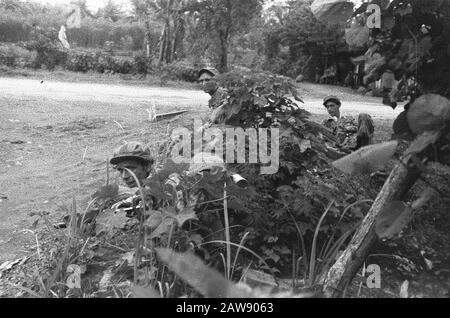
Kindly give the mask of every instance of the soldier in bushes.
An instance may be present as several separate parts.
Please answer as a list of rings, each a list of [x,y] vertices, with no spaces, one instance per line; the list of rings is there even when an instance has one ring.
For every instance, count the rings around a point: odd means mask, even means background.
[[[341,109],[341,102],[338,97],[332,95],[325,97],[323,104],[331,117],[323,121],[323,125],[333,132],[337,136],[339,144],[339,148],[348,152],[360,149],[362,147],[372,144],[374,131],[374,124],[370,115],[364,113],[359,115],[358,122],[352,117],[341,117],[340,107]]]
[[[99,205],[94,206],[84,215],[78,215],[78,227],[81,228],[81,222],[86,227],[87,231],[91,231],[95,224],[95,220],[101,211],[107,209],[115,211],[122,210],[129,218],[137,216],[142,205],[142,200],[136,179],[139,181],[145,196],[145,201],[148,209],[157,209],[157,200],[149,194],[144,182],[150,175],[154,162],[149,148],[138,142],[130,142],[117,148],[114,153],[113,158],[109,161],[119,173],[122,180],[126,187],[120,186],[113,202],[107,200]],[[66,228],[70,222],[70,217],[66,216],[63,223],[56,226],[59,228]],[[130,170],[134,176],[129,172]]]
[[[109,161],[119,173],[123,182],[128,188],[119,187],[119,195],[131,194],[130,198],[122,201],[112,206],[112,210],[123,209],[126,211],[128,216],[134,216],[139,209],[142,203],[142,200],[138,186],[138,181],[143,190],[144,194],[146,195],[145,200],[148,208],[153,209],[157,209],[157,203],[155,198],[146,192],[148,192],[145,186],[145,180],[149,177],[153,167],[154,161],[149,148],[141,143],[137,142],[130,142],[117,148],[114,153],[113,158]]]
[[[208,70],[202,70],[199,74],[198,82],[201,83],[204,92],[210,95],[211,99],[208,101],[209,109],[210,107],[213,111],[210,118],[210,124],[220,123],[224,116],[225,107],[224,107],[227,102],[228,93],[226,89],[220,86],[214,78],[214,73]]]

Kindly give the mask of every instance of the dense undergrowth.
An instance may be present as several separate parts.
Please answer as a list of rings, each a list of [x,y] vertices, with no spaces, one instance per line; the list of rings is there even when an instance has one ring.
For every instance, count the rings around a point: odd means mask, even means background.
[[[142,186],[140,196],[144,198],[143,207],[152,206],[150,200],[157,203],[158,208],[141,208],[135,217],[130,218],[122,211],[110,210],[111,203],[118,200],[118,186],[109,184],[98,190],[92,197],[92,201],[80,210],[75,201],[67,209],[66,229],[54,229],[55,220],[50,220],[47,214],[37,215],[36,223],[41,222],[45,228],[35,233],[39,251],[37,260],[29,264],[39,269],[28,276],[27,287],[17,287],[28,295],[54,297],[129,297],[141,295],[156,297],[172,297],[210,295],[190,281],[183,283],[183,276],[172,263],[165,263],[157,251],[161,248],[166,248],[196,259],[221,273],[230,281],[254,282],[256,273],[272,277],[275,285],[310,290],[320,285],[323,275],[349,239],[368,209],[377,191],[370,190],[366,177],[357,178],[345,176],[330,166],[332,157],[340,153],[321,126],[308,121],[309,114],[297,106],[286,94],[293,94],[300,100],[291,84],[285,79],[266,74],[240,75],[231,73],[218,80],[227,88],[221,121],[216,128],[235,126],[246,128],[264,128],[275,127],[280,130],[280,167],[277,173],[270,175],[260,175],[262,164],[221,164],[208,162],[204,164],[176,164],[166,155],[177,140],[170,140],[160,151],[160,162],[165,162]],[[237,173],[245,180],[245,187],[232,179]]]

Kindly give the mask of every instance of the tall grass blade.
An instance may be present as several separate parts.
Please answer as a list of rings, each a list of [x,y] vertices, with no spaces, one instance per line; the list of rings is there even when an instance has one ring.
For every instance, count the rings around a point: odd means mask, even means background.
[[[233,277],[237,262],[241,249],[241,247],[238,247],[238,249],[236,253],[232,268],[231,277]],[[241,240],[239,244],[240,246],[244,246],[245,241],[247,237],[250,233],[251,232],[246,232],[248,233],[245,233]]]
[[[316,252],[317,242],[319,234],[320,229],[325,218],[333,205],[335,201],[333,200],[328,206],[324,213],[322,215],[316,228],[313,240],[311,253],[309,271],[309,276],[308,278],[310,286],[312,286],[315,279],[314,275],[315,271],[316,261]]]
[[[227,244],[226,245],[226,251],[227,255],[226,260],[226,269],[227,277],[230,281],[231,277],[231,250],[230,241],[231,243],[230,233],[229,220],[228,209],[227,196],[226,181],[224,184],[224,209],[225,229],[225,236]]]

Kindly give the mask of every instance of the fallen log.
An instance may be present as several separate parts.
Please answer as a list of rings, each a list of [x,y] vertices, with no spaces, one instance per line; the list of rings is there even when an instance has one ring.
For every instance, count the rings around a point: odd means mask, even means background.
[[[438,140],[442,133],[426,133],[420,136],[414,141],[406,152],[407,155],[396,165],[373,204],[370,210],[348,246],[328,272],[324,280],[322,290],[324,297],[331,298],[342,297],[345,290],[361,267],[368,255],[371,249],[378,239],[375,230],[377,217],[384,208],[393,201],[400,200],[404,200],[406,195],[411,187],[419,178],[421,174],[421,170],[415,165],[410,163],[413,156],[421,158],[425,157],[430,146]]]

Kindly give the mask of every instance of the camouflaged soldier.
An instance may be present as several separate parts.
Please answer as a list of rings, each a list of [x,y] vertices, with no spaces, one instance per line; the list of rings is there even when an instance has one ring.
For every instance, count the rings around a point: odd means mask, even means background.
[[[154,209],[156,205],[156,198],[150,195],[145,183],[146,180],[150,175],[153,168],[154,160],[151,154],[150,148],[138,142],[129,142],[124,145],[117,148],[114,152],[113,158],[109,161],[119,173],[122,180],[128,188],[119,187],[119,194],[129,194],[132,196],[116,204],[112,208],[113,210],[122,209],[126,210],[128,215],[133,214],[142,201],[138,187],[138,183],[142,187],[145,196],[146,204],[149,208]]]
[[[211,80],[203,85],[203,90],[211,96],[211,98],[208,103],[209,107],[213,109],[213,110],[218,108],[226,101],[227,97],[227,90],[221,87],[220,88],[218,84],[215,80]]]
[[[374,128],[373,120],[369,114],[360,114],[358,118],[358,122],[352,117],[348,116],[346,117],[342,117],[340,112],[341,102],[338,97],[332,95],[325,98],[323,104],[331,117],[323,121],[323,125],[330,130],[337,136],[339,144],[339,148],[352,151],[368,145],[372,144],[373,140]]]
[[[119,186],[118,194],[113,203],[108,201],[108,206],[98,207],[100,206],[94,206],[83,215],[78,214],[78,225],[81,229],[81,221],[85,224],[87,233],[95,228],[96,219],[100,212],[106,209],[116,211],[122,210],[129,217],[139,216],[139,212],[142,205],[142,200],[138,186],[138,182],[142,189],[145,196],[146,207],[153,210],[157,208],[157,199],[150,195],[148,187],[145,184],[146,179],[149,177],[153,167],[154,161],[149,148],[138,142],[130,142],[116,149],[110,162],[120,174],[120,176],[126,187]],[[66,216],[63,223],[57,225],[58,229],[66,227],[70,224],[70,216]],[[133,176],[129,171],[133,173],[136,179]]]
[[[110,162],[119,173],[124,183],[130,188],[135,188],[138,186],[134,177],[127,170],[127,169],[134,173],[140,184],[143,185],[143,181],[150,175],[154,162],[154,160],[148,147],[138,142],[129,142],[124,145],[119,147],[115,150],[112,158]]]

